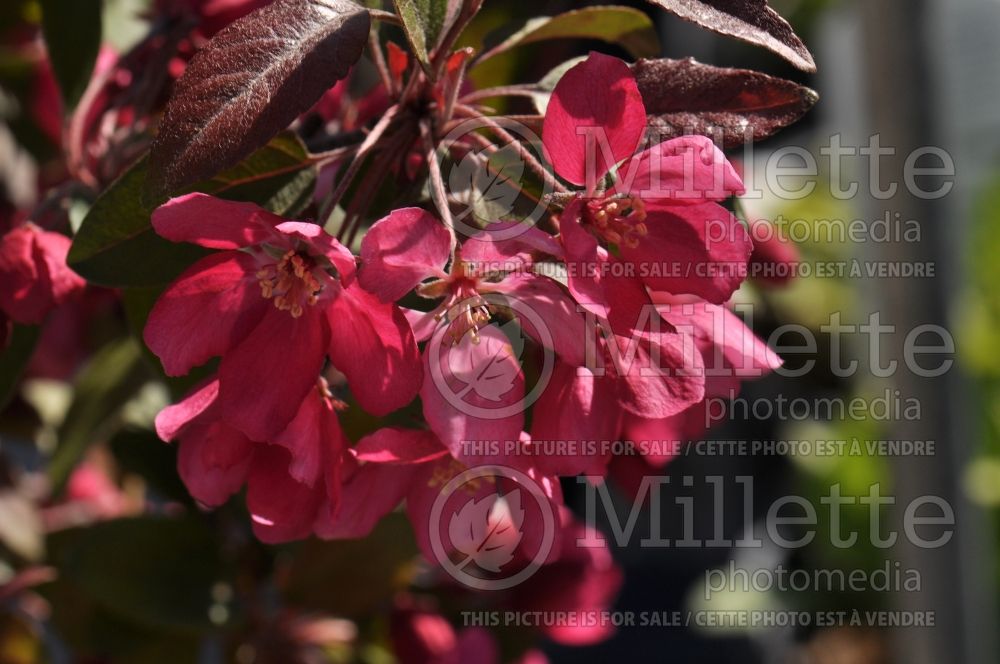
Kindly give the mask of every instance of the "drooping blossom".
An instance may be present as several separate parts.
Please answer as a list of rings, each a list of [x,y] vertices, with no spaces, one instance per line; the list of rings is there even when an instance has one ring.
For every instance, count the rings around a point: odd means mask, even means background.
[[[216,356],[220,356],[218,401],[223,419],[253,440],[267,441],[288,426],[328,359],[345,375],[352,394],[364,410],[381,417],[411,401],[420,387],[422,374],[417,347],[410,326],[397,306],[381,302],[355,283],[355,257],[317,224],[285,220],[252,204],[231,202],[200,194],[192,194],[170,201],[153,212],[153,227],[163,237],[178,242],[190,242],[219,251],[195,263],[165,290],[151,312],[143,334],[147,345],[160,358],[168,375],[180,375]]]
[[[246,484],[246,499],[256,536],[264,542],[281,542],[303,538],[328,528],[336,513],[339,501],[341,457],[347,446],[336,415],[337,402],[327,390],[325,381],[314,379],[313,388],[301,400],[294,419],[268,442],[254,441],[227,423],[222,416],[219,379],[214,379],[195,389],[182,401],[161,411],[156,420],[156,432],[165,441],[179,441],[178,472],[192,496],[206,507],[218,507]]]
[[[545,612],[550,615],[596,615],[609,611],[624,581],[624,573],[613,559],[606,541],[600,547],[593,544],[597,537],[595,529],[576,520],[568,510],[563,510],[561,516],[565,542],[556,558],[540,568],[529,582],[515,587],[505,607],[524,612],[531,611]],[[572,646],[593,645],[609,638],[616,630],[606,621],[579,621],[579,623],[555,621],[542,627],[544,634],[557,643]]]
[[[762,377],[781,366],[782,360],[731,309],[689,296],[675,296],[663,293],[651,293],[657,313],[680,333],[689,338],[701,356],[704,363],[705,399],[682,412],[666,418],[653,418],[625,412],[621,425],[621,439],[632,441],[642,454],[611,459],[610,474],[631,493],[638,492],[643,477],[661,470],[680,446],[705,434],[710,424],[709,400],[730,398],[739,391],[743,381]]]
[[[65,264],[71,242],[69,238],[59,233],[44,230],[28,221],[15,227],[0,237],[0,302],[0,312],[15,323],[40,324],[52,309],[83,290],[85,282]]]
[[[717,304],[727,300],[743,278],[752,243],[738,220],[716,202],[743,192],[742,182],[727,160],[707,137],[693,136],[672,139],[636,153],[645,133],[646,113],[634,76],[623,61],[593,52],[586,60],[567,71],[555,88],[546,112],[542,141],[556,173],[573,184],[585,186],[578,199],[566,207],[559,225],[569,271],[569,287],[582,305],[615,306],[600,285],[610,250],[633,268],[634,276],[650,288],[678,294],[694,294]],[[604,181],[613,169],[617,180],[609,188]]]
[[[517,543],[506,542],[513,556],[510,562],[515,565],[525,563],[540,550],[546,537],[552,537],[551,549],[545,560],[556,559],[562,538],[558,515],[563,503],[561,489],[557,478],[532,468],[523,468],[523,478],[505,475],[472,480],[446,497],[441,495],[445,485],[469,469],[449,455],[447,450],[431,431],[385,427],[359,441],[345,456],[342,477],[340,509],[331,528],[316,531],[323,538],[356,538],[366,536],[382,518],[405,500],[407,512],[419,549],[430,562],[439,561],[432,540],[431,522],[436,501],[443,500],[439,516],[439,533],[448,533],[450,516],[473,500],[483,506],[482,515],[494,519],[510,519],[503,509],[502,499],[513,491],[523,494],[524,518],[516,528],[505,529],[506,535],[497,534],[499,541],[509,534],[521,537]],[[537,505],[528,505],[530,491],[546,502],[555,518],[552,532],[547,532],[544,519]],[[445,537],[438,537],[444,555],[456,555],[455,543]],[[523,432],[520,437],[523,445],[530,444]]]
[[[638,307],[648,300],[651,329],[632,330],[620,320],[607,325],[597,340],[597,347],[604,351],[604,361],[598,366],[572,367],[560,362],[550,384],[537,403],[531,434],[534,440],[609,440],[652,441],[658,444],[636,448],[652,450],[646,459],[659,468],[669,460],[668,450],[704,430],[706,398],[723,397],[738,391],[742,381],[761,377],[782,364],[780,359],[732,310],[691,296],[677,296],[659,292],[647,293],[625,279],[613,279],[611,291],[620,302],[633,302],[625,308],[640,317]],[[543,460],[542,469],[558,468],[565,474],[602,474],[611,455],[568,454]],[[673,370],[660,380],[652,369]],[[623,372],[622,363],[632,356],[632,368]],[[637,291],[630,299],[628,291]],[[649,361],[658,352],[655,363]]]
[[[543,458],[542,469],[571,475],[581,473],[600,475],[610,457],[605,453],[596,454],[579,445],[583,440],[607,441],[616,440],[626,417],[668,418],[684,411],[702,400],[705,394],[704,361],[692,342],[656,313],[646,290],[640,282],[616,272],[603,283],[614,305],[604,316],[592,317],[593,329],[588,330],[586,361],[580,364],[557,362],[552,378],[536,404],[530,437],[536,441],[572,441],[578,445],[563,454]]]
[[[497,644],[488,630],[480,627],[472,627],[456,630],[448,620],[435,609],[431,602],[407,595],[397,596],[390,618],[390,637],[394,652],[400,664],[461,664],[465,662],[475,662],[479,664],[491,664],[501,661]]]

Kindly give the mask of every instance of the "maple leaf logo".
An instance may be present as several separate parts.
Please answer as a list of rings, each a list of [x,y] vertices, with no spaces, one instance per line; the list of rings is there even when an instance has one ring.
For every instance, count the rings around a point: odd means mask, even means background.
[[[450,518],[448,531],[452,545],[466,557],[456,567],[460,570],[472,563],[484,570],[497,573],[514,558],[514,551],[521,541],[524,510],[521,504],[521,489],[515,489],[505,495],[492,494],[477,500],[472,499]]]
[[[468,336],[461,343],[473,345],[469,352],[464,354],[456,353],[449,354],[449,362],[452,375],[465,386],[455,396],[461,399],[471,392],[486,400],[496,403],[502,401],[504,396],[513,389],[520,371],[520,357],[524,349],[524,340],[521,328],[515,322],[509,322],[500,328],[505,332],[505,338],[484,335],[478,345]]]
[[[471,214],[483,222],[496,221],[511,213],[521,189],[520,183],[524,173],[525,166],[514,146],[506,146],[488,155],[486,150],[468,152],[452,170],[449,176],[450,190],[458,193],[458,197],[467,205],[466,209],[456,214],[456,222]]]

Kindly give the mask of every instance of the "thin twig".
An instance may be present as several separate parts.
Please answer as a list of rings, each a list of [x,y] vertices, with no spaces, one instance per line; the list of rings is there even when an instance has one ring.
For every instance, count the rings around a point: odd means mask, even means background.
[[[518,154],[528,165],[553,191],[560,192],[569,191],[566,187],[555,178],[520,141],[508,132],[492,118],[481,114],[474,108],[459,104],[456,110],[482,122],[499,138],[507,144],[512,146]]]
[[[471,55],[471,49],[467,49],[467,57],[462,60],[458,73],[450,83],[451,87],[448,91],[448,95],[445,104],[444,112],[442,118],[445,120],[451,119],[460,93],[466,72],[469,59]]]
[[[393,13],[388,11],[373,9],[368,9],[369,13],[372,19],[379,20],[388,23],[399,25],[403,24],[400,17]]]
[[[457,249],[458,241],[443,179],[436,153],[436,149],[432,138],[429,123],[423,119],[420,123],[421,136],[424,142],[430,175],[431,189],[431,194],[436,206],[441,214],[445,226],[449,233],[452,253]]]
[[[366,156],[381,138],[399,111],[399,105],[392,105],[372,129],[358,148],[353,160],[324,205],[321,211],[320,219],[325,222],[338,204],[360,169]]]
[[[519,96],[531,98],[544,92],[539,86],[531,84],[520,85],[498,86],[479,90],[475,90],[461,97],[460,101],[464,104],[469,104],[473,102],[497,97],[512,96]]]
[[[386,62],[377,31],[373,28],[369,33],[369,49],[371,53],[372,60],[375,65],[384,86],[388,94],[391,95],[395,93],[393,82]]]
[[[307,159],[311,163],[317,165],[324,165],[331,162],[337,161],[356,152],[360,144],[355,144],[341,147],[326,151],[310,154]]]

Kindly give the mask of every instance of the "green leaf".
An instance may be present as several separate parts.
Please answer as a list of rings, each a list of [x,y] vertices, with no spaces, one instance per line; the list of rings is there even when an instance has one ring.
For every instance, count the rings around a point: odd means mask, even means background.
[[[58,433],[58,444],[50,462],[48,472],[55,494],[61,491],[73,470],[91,445],[99,439],[103,428],[128,400],[132,398],[149,376],[148,370],[143,362],[139,346],[132,338],[124,338],[110,343],[97,352],[81,372],[74,385],[74,397]]]
[[[13,325],[8,346],[0,355],[0,411],[4,408],[14,394],[20,377],[29,361],[40,334],[40,326]],[[6,324],[0,321],[0,325]]]
[[[55,75],[60,87],[67,113],[74,106],[85,90],[92,74],[100,47],[102,34],[102,0],[41,0],[43,32]]]
[[[392,0],[402,21],[405,34],[413,52],[424,69],[430,74],[430,55],[453,18],[459,3],[447,0]]]
[[[303,544],[289,567],[284,589],[285,599],[291,604],[305,609],[349,617],[369,615],[390,598],[401,587],[405,586],[417,551],[407,519],[403,514],[397,512],[384,517],[368,537],[357,540],[324,541],[313,539]]]
[[[203,521],[192,518],[139,517],[103,522],[84,528],[59,532],[49,537],[50,561],[59,569],[61,579],[72,583],[87,597],[112,614],[139,626],[190,634],[214,629],[234,614],[226,599],[232,592],[220,594],[216,588],[230,580],[220,558],[216,538]]]
[[[207,253],[195,245],[171,243],[157,235],[151,225],[151,213],[166,197],[148,206],[143,200],[147,166],[145,157],[122,175],[94,204],[77,233],[67,259],[68,265],[90,282],[115,287],[163,285],[173,280],[182,270]],[[307,150],[296,136],[287,132],[280,135],[238,165],[188,190],[214,194],[233,200],[255,202],[280,215],[292,215],[301,211],[309,201],[315,183],[316,171],[309,160]]]
[[[649,17],[641,11],[626,7],[614,6],[594,6],[571,11],[551,17],[538,17],[531,19],[522,27],[478,58],[477,64],[517,47],[546,40],[573,38],[595,39],[618,45],[635,57],[654,57],[660,54],[660,45],[655,27]]]

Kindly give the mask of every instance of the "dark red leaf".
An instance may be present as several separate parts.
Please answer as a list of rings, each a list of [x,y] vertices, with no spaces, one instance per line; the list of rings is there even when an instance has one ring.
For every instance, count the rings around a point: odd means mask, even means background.
[[[632,67],[648,116],[649,124],[657,130],[658,137],[666,138],[687,134],[701,134],[717,139],[720,131],[724,147],[735,147],[750,139],[757,141],[767,138],[801,118],[819,99],[813,90],[790,81],[749,70],[721,68],[703,64],[689,58],[684,60],[661,59],[637,61]]]
[[[648,0],[653,3],[685,19],[713,31],[740,39],[766,48],[780,55],[800,69],[811,72],[816,71],[816,66],[812,56],[805,45],[783,18],[767,5],[766,0]]]
[[[192,60],[175,88],[151,151],[147,187],[150,196],[162,195],[207,178],[240,161],[284,129],[347,73],[360,56],[369,36],[370,18],[367,10],[348,0],[278,0],[222,29]]]

